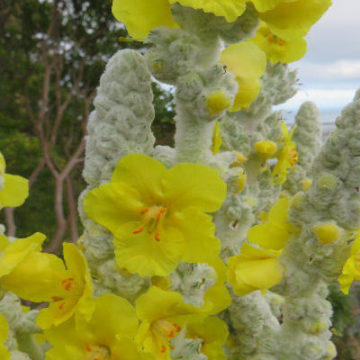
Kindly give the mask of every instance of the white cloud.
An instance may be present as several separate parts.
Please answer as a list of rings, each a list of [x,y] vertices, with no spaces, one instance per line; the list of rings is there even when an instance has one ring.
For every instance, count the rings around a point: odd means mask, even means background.
[[[313,78],[315,79],[335,81],[338,80],[345,80],[349,79],[354,80],[359,79],[360,84],[360,59],[358,60],[343,60],[337,61],[330,63],[316,63],[307,61],[303,61],[299,67],[299,71],[300,77],[309,80]]]
[[[360,9],[360,0],[333,0],[333,5],[323,17],[313,27],[307,37],[308,49],[306,56],[301,60],[289,65],[293,69],[298,69],[298,75],[301,85],[301,89],[295,97],[280,107],[290,111],[299,107],[302,102],[310,100],[316,103],[321,110],[339,110],[352,100],[357,88],[360,88],[360,42],[358,38],[360,31],[360,23],[359,19]]]
[[[347,103],[351,102],[355,94],[354,90],[342,90],[320,89],[310,89],[306,90],[301,90],[291,99],[285,104],[280,105],[279,109],[290,110],[298,109],[303,102],[307,101],[311,101],[315,103],[320,109],[336,109],[341,108],[347,104]]]

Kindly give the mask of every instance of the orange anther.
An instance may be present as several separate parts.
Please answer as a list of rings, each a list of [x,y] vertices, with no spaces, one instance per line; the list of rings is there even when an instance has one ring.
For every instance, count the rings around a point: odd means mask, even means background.
[[[145,209],[141,211],[142,216],[143,215],[149,212],[149,210],[150,209],[146,208]]]
[[[166,352],[166,348],[163,344],[161,347],[161,351],[160,349],[161,353],[165,353]]]
[[[57,302],[62,301],[65,299],[57,297],[52,297],[53,302]]]
[[[87,351],[90,352],[92,351],[92,349],[90,345],[87,345],[86,348]]]
[[[158,221],[162,218],[165,213],[166,209],[165,208],[161,208],[159,212],[157,213],[156,218]]]
[[[63,302],[59,305],[58,309],[59,307],[59,310],[63,310],[64,306],[65,306],[65,302]]]
[[[158,233],[155,233],[155,240],[159,242],[160,240],[160,233],[156,232]]]
[[[72,278],[69,278],[65,279],[60,283],[64,286],[65,290],[69,291],[71,287],[73,282],[76,279]]]
[[[141,227],[137,230],[132,233],[134,234],[138,234],[144,231],[144,227],[143,226]]]

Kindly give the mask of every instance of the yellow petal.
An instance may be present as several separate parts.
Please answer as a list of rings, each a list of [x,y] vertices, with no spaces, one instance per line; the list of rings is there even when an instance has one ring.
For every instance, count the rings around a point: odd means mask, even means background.
[[[165,276],[170,274],[176,267],[184,251],[184,238],[180,231],[175,227],[165,224],[161,232],[161,236],[160,241],[156,241],[153,234],[150,234],[145,230],[134,235],[134,230],[138,229],[139,225],[137,222],[130,222],[120,227],[114,238],[115,253],[117,263],[120,268],[124,268],[131,273],[137,273],[143,276]]]
[[[185,316],[185,318],[191,315],[199,312],[198,308],[184,303],[183,298],[178,292],[163,290],[153,285],[147,292],[139,297],[136,301],[136,312],[139,320],[150,323],[154,320]]]
[[[340,285],[340,288],[343,293],[347,295],[354,279],[359,280],[360,280],[359,273],[356,269],[354,256],[350,256],[352,257],[348,258],[344,265],[342,270],[342,274],[338,277],[338,281]]]
[[[51,301],[53,296],[59,296],[62,291],[60,286],[56,287],[60,282],[62,277],[65,276],[66,272],[64,265],[61,259],[54,255],[43,253],[33,251],[26,256],[9,274],[2,277],[0,281],[2,287],[7,290],[13,292],[20,297],[24,299],[36,302]]]
[[[225,343],[228,336],[228,331],[227,326],[225,322],[216,317],[207,317],[195,322],[188,324],[186,328],[186,338],[200,338],[202,343],[201,348],[201,352],[206,355],[208,360],[227,360],[224,352],[223,345]]]
[[[272,256],[267,252],[256,249],[244,244],[242,248],[242,254],[228,258],[228,282],[233,286],[234,292],[238,295],[242,296],[256,290],[265,290],[272,287],[281,281],[283,274],[283,267],[279,262],[275,256]]]
[[[171,207],[178,209],[189,207],[195,207],[205,212],[213,212],[219,209],[226,196],[226,185],[216,171],[204,165],[188,163],[181,163],[170,169],[164,178],[164,196],[171,205]]]
[[[274,224],[267,223],[265,224],[257,225],[251,228],[248,232],[248,241],[254,244],[257,244],[264,248],[269,249],[279,250],[283,248],[288,240],[289,240],[290,236],[289,232],[285,229]]]
[[[215,228],[210,216],[202,213],[193,208],[189,208],[181,213],[181,218],[179,218],[179,225],[185,241],[184,253],[181,258],[184,262],[206,262],[210,259],[218,255],[220,252],[221,247],[220,240],[214,236]]]
[[[172,4],[177,2],[184,6],[187,6],[196,9],[201,9],[205,12],[212,13],[217,16],[221,16],[226,18],[227,22],[234,22],[237,18],[243,14],[246,8],[246,0],[168,0]]]
[[[249,41],[244,41],[240,43],[228,46],[221,54],[221,63],[227,66],[227,69],[234,74],[239,85],[239,89],[235,99],[233,107],[230,111],[237,111],[248,107],[257,96],[262,86],[262,83],[259,78],[264,74],[266,66],[266,57],[264,52],[255,44]]]
[[[8,245],[5,249],[3,253],[0,258],[0,277],[8,274],[23,260],[33,251],[40,251],[42,243],[46,240],[46,236],[40,233],[36,233],[28,237],[21,239],[17,239]]]
[[[282,0],[251,0],[251,1],[254,5],[257,11],[261,12],[265,12],[270,10],[276,7]]]
[[[139,192],[134,188],[121,183],[110,183],[99,186],[87,193],[84,199],[84,209],[86,214],[89,218],[102,225],[114,234],[124,222],[133,221],[138,218],[143,207],[146,207],[140,199]]]
[[[170,5],[168,0],[154,0],[150,1],[146,0],[138,0],[134,1],[122,0],[113,0],[112,11],[116,19],[124,23],[130,36],[139,39],[145,39],[149,32],[153,29],[160,26],[176,27],[177,26],[171,15]]]
[[[92,333],[96,334],[97,341],[101,344],[107,344],[111,346],[117,342],[117,338],[126,337],[134,337],[138,327],[138,322],[135,309],[128,301],[118,296],[111,294],[106,294],[96,299],[96,306],[90,321],[86,325]],[[104,319],[106,319],[106,326],[103,326]]]
[[[0,207],[16,207],[22,205],[28,196],[28,180],[20,176],[7,174],[4,174],[4,188],[0,192]]]
[[[295,0],[293,1],[283,1],[275,8],[267,12],[260,14],[260,18],[269,26],[272,32],[281,38],[288,41],[304,37],[308,32],[313,24],[317,22],[328,8],[332,5],[332,0]]]
[[[126,156],[121,159],[115,168],[112,178],[112,182],[116,183],[117,182],[125,183],[134,188],[141,193],[152,198],[156,194],[161,195],[162,193],[161,180],[166,172],[165,166],[159,161],[145,155],[134,153]]]
[[[0,356],[1,360],[6,360],[10,359],[11,355],[7,348],[4,344],[8,337],[9,327],[8,323],[5,317],[1,314],[0,315]]]

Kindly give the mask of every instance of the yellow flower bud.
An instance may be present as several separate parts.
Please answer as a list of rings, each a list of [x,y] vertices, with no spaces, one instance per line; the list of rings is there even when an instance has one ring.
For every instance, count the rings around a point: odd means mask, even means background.
[[[272,155],[274,155],[277,150],[277,146],[275,142],[268,140],[264,140],[266,141],[261,141],[254,144],[254,149],[259,156],[264,159],[268,159],[272,157]]]
[[[215,124],[212,139],[212,145],[210,149],[215,156],[219,151],[222,143],[222,140],[220,134],[220,129],[219,124],[216,120]]]
[[[308,189],[310,188],[312,184],[312,180],[308,178],[306,178],[302,183],[302,187],[304,191],[310,190]]]
[[[236,180],[236,186],[237,192],[241,192],[244,188],[246,184],[246,181],[247,177],[245,171],[241,168],[239,171],[239,175],[237,179]]]
[[[228,108],[232,105],[232,101],[230,97],[227,94],[220,90],[210,95],[207,99],[207,103],[206,105],[210,115],[217,115],[219,114]]]
[[[327,360],[331,360],[335,358],[337,354],[337,351],[335,345],[333,343],[329,341],[326,348],[327,348],[328,353],[325,358]]]
[[[236,160],[229,166],[232,167],[236,167],[240,165],[248,160],[248,158],[241,153],[236,151],[233,151],[233,153],[236,157]]]
[[[326,222],[328,223],[323,223],[316,225],[312,226],[312,230],[316,236],[317,240],[322,244],[324,245],[333,243],[339,240],[341,233],[341,228],[338,227],[335,223],[331,222]]]

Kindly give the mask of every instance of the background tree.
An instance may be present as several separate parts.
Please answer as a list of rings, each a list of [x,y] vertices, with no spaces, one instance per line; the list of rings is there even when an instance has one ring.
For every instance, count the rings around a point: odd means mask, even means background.
[[[30,196],[25,205],[15,211],[8,208],[5,212],[8,235],[24,236],[36,231],[43,231],[50,238],[46,249],[51,252],[58,252],[60,243],[65,239],[75,242],[79,235],[79,224],[76,212],[78,195],[83,186],[81,174],[87,122],[100,76],[109,57],[118,50],[125,47],[142,48],[142,43],[118,41],[120,37],[127,37],[126,30],[112,18],[110,1],[92,0],[87,1],[70,0],[41,1],[37,0],[4,0],[0,6],[0,75],[2,80],[0,87],[0,148],[7,159],[9,172],[18,173],[29,178],[31,189]],[[154,83],[155,107],[160,110],[154,123],[155,132],[159,134],[165,129],[163,137],[159,136],[161,143],[170,143],[173,127],[171,123],[173,114],[171,106],[172,97]]]

